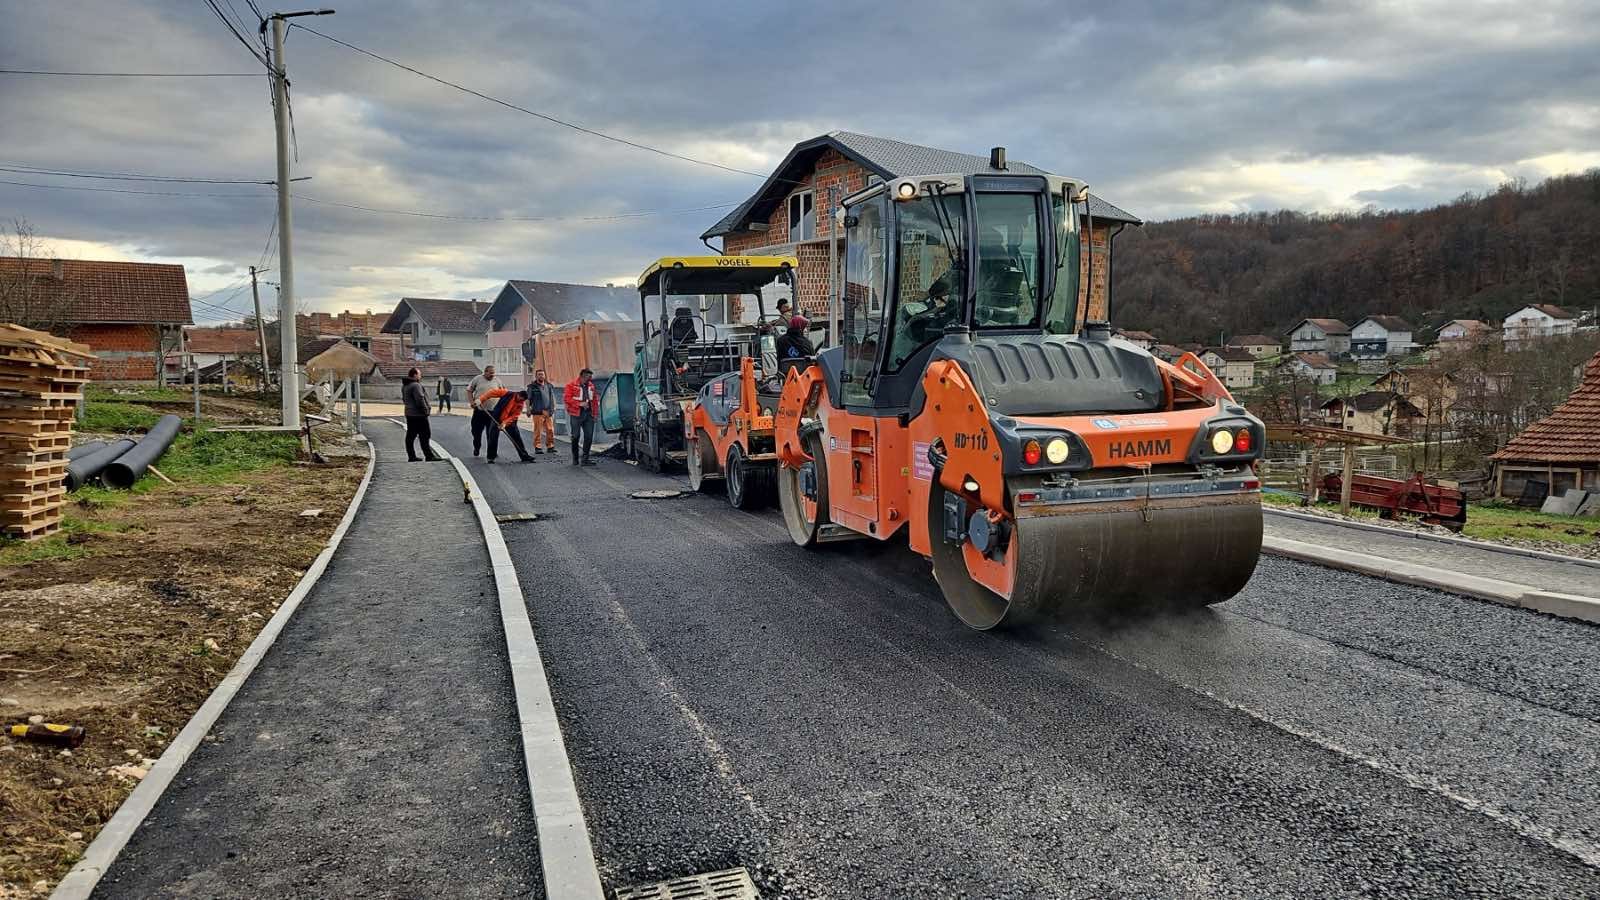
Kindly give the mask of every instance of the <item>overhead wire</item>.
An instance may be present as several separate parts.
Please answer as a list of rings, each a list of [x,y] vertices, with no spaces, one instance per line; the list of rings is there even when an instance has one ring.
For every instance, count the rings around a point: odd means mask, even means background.
[[[31,175],[43,175],[102,180],[131,181],[143,181],[167,183],[234,184],[275,185],[276,180],[244,179],[219,179],[153,175],[139,173],[74,171],[33,166],[22,164],[0,162],[0,172]]]
[[[198,72],[99,72],[0,68],[0,74],[39,76],[102,77],[173,78],[210,78],[259,77],[260,73]]]
[[[677,153],[600,131],[507,101],[426,72],[321,32],[307,25],[292,23],[290,27],[300,29],[361,54],[443,85],[515,111],[567,128],[602,139],[663,156],[728,172],[766,179],[767,175]]]
[[[0,184],[46,189],[88,192],[131,194],[158,196],[191,197],[248,198],[273,198],[273,193],[248,194],[236,193],[168,192],[130,189],[85,187],[72,185],[55,185],[7,180],[0,180]]]
[[[240,31],[236,24],[224,13],[216,0],[201,0],[206,5],[224,25],[232,36],[259,62],[264,66],[270,69],[270,63],[251,43]]]

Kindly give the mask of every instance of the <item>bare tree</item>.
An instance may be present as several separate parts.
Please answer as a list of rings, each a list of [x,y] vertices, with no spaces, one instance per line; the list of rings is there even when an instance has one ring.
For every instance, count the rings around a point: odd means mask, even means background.
[[[25,219],[15,219],[0,235],[0,322],[8,322],[43,331],[59,331],[65,323],[66,315],[74,297],[75,288],[65,280],[60,262],[37,237],[33,228]]]

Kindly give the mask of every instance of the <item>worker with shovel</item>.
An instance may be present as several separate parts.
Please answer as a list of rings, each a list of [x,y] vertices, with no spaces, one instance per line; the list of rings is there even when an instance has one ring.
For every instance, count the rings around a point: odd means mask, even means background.
[[[497,387],[489,390],[479,398],[479,407],[490,420],[487,429],[487,462],[493,464],[496,460],[500,433],[505,433],[515,447],[522,462],[530,463],[536,460],[527,451],[520,435],[517,423],[522,411],[527,396],[521,391],[511,391],[503,387]]]
[[[477,456],[481,449],[482,437],[486,429],[492,432],[495,430],[494,420],[482,401],[489,392],[496,390],[505,391],[505,385],[497,379],[494,365],[485,366],[482,373],[471,380],[466,388],[468,404],[471,409],[471,420],[470,424],[473,446],[473,455]]]

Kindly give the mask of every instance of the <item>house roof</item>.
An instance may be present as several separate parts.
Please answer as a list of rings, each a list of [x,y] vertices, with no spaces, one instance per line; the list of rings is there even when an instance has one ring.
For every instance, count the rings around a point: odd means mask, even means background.
[[[377,369],[386,380],[401,380],[410,368],[416,367],[420,370],[422,379],[445,377],[454,379],[459,378],[468,380],[480,374],[480,369],[473,362],[465,360],[442,360],[438,361],[419,361],[379,362]]]
[[[1456,319],[1449,322],[1439,330],[1442,331],[1444,327],[1448,327],[1452,325],[1459,326],[1470,335],[1475,334],[1483,333],[1491,330],[1493,328],[1489,324],[1478,320],[1464,320]]]
[[[185,330],[185,338],[190,352],[228,354],[259,353],[259,343],[258,332],[253,329],[223,328],[191,328]]]
[[[297,363],[303,365],[311,359],[324,352],[344,339],[336,337],[319,338],[302,341],[298,344],[296,358]],[[269,344],[269,355],[278,353],[278,348]]]
[[[1145,331],[1133,330],[1119,330],[1117,332],[1118,336],[1128,340],[1142,340],[1152,342],[1156,341],[1155,336]]]
[[[1204,353],[1211,353],[1228,362],[1245,362],[1254,363],[1255,357],[1243,349],[1235,347],[1225,347],[1219,348],[1213,347],[1205,349]]]
[[[1576,319],[1575,314],[1561,307],[1551,304],[1528,304],[1516,311],[1520,312],[1524,310],[1531,309],[1539,311],[1555,319]]]
[[[1600,462],[1600,352],[1586,364],[1582,381],[1568,398],[1547,416],[1531,424],[1490,457],[1497,460],[1520,460],[1559,463]]]
[[[1232,347],[1260,346],[1265,345],[1278,346],[1282,343],[1279,339],[1260,334],[1249,334],[1234,337],[1227,342],[1227,346]]]
[[[905,176],[950,173],[1003,173],[989,167],[988,157],[936,148],[847,131],[835,131],[796,144],[758,191],[701,235],[702,240],[738,231],[751,219],[764,219],[822,153],[831,148],[885,180]],[[1096,219],[1142,225],[1139,218],[1091,194],[1088,208]],[[1047,174],[1044,170],[1016,160],[1008,160],[1006,173]]]
[[[1396,404],[1400,411],[1408,415],[1421,415],[1421,410],[1397,392],[1387,391],[1369,391],[1347,398],[1333,398],[1323,403],[1321,408],[1326,409],[1342,404],[1346,404],[1361,412],[1372,413],[1380,411],[1392,403]]]
[[[1333,335],[1348,335],[1351,329],[1340,320],[1328,318],[1306,318],[1297,323],[1288,331],[1291,333],[1307,323],[1313,324],[1326,334]]]
[[[1374,322],[1388,332],[1410,332],[1414,330],[1411,324],[1399,316],[1387,315],[1369,315],[1362,320],[1363,323],[1369,321]]]
[[[640,312],[637,294],[629,288],[514,279],[508,281],[506,286],[484,312],[482,319],[500,327],[523,304],[530,306],[544,322],[556,324],[579,320],[636,320]]]
[[[62,321],[69,323],[143,324],[191,324],[193,320],[184,267],[180,265],[133,262],[0,257],[0,277],[25,277],[40,294],[40,299],[60,307]]]
[[[1297,360],[1313,368],[1320,369],[1337,369],[1336,365],[1329,360],[1325,354],[1319,353],[1298,352],[1293,354],[1290,360]]]
[[[409,313],[413,313],[429,327],[439,332],[466,332],[481,333],[485,330],[482,320],[483,306],[476,301],[430,298],[403,298],[382,328],[382,333],[396,333],[400,331]]]

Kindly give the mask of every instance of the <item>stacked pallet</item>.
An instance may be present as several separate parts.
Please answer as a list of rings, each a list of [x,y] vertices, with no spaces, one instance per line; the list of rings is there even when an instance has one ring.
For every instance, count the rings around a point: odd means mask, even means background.
[[[33,539],[59,531],[66,494],[65,478],[73,426],[93,356],[88,347],[46,333],[0,323],[0,531],[9,536]]]

